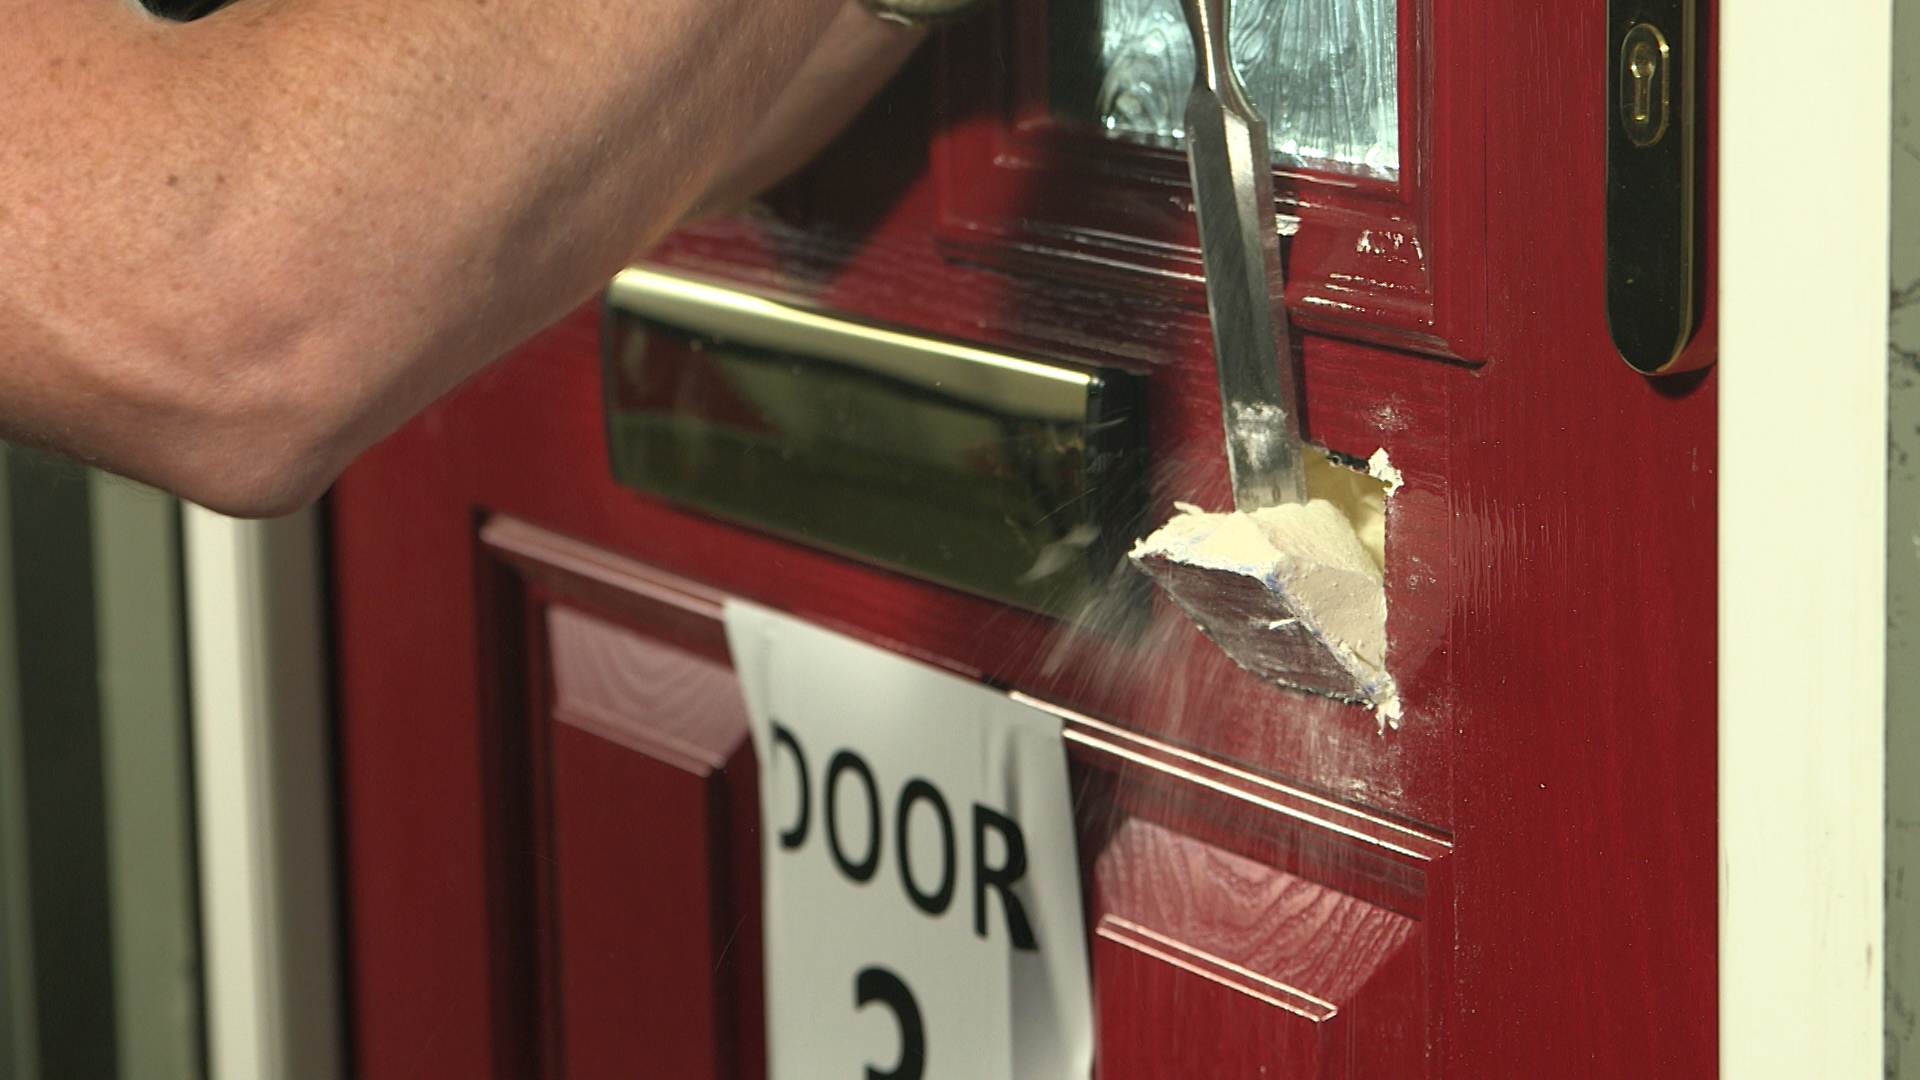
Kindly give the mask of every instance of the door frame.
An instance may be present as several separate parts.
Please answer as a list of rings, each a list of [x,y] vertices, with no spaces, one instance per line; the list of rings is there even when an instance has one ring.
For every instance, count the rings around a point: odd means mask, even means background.
[[[1815,18],[1776,0],[1733,0],[1720,6],[1719,723],[1721,1064],[1725,1080],[1765,1077],[1880,1077],[1883,1069],[1884,853],[1889,166],[1892,12],[1887,0],[1822,9]],[[1805,156],[1782,133],[1816,133],[1817,150]],[[1812,63],[1819,80],[1783,80],[1778,73]]]
[[[212,1080],[336,1080],[346,1069],[338,934],[333,726],[329,705],[319,512],[311,509],[277,520],[245,522],[190,505],[184,508],[182,536],[197,807],[207,1075]]]

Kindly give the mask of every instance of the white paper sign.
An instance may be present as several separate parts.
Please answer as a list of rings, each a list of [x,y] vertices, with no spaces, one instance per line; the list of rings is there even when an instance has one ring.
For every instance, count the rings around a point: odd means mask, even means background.
[[[725,609],[729,643],[746,697],[760,769],[769,1073],[772,1080],[1080,1080],[1089,1076],[1092,1044],[1085,938],[1064,747],[1059,720],[988,688],[778,613],[736,602]]]

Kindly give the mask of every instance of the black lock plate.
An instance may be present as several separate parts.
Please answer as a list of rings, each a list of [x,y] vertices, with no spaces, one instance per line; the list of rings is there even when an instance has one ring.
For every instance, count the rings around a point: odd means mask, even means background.
[[[1612,0],[1608,42],[1606,273],[1608,325],[1622,359],[1645,375],[1672,371],[1696,325],[1700,303],[1696,222],[1696,26],[1693,0]]]

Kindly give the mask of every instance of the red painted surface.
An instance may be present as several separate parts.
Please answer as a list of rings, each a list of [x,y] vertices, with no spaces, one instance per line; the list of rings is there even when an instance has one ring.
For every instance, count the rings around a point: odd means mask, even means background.
[[[1207,1061],[1214,1076],[1260,1076],[1263,1065],[1270,1075],[1322,1078],[1419,1076],[1427,1062],[1426,990],[1418,921],[1136,818],[1120,828],[1097,859],[1091,908],[1096,921],[1093,966],[1101,1019],[1100,1063],[1102,1080],[1165,1075],[1169,1061]]]
[[[1308,432],[1317,443],[1362,456],[1384,446],[1408,479],[1389,512],[1390,661],[1409,706],[1400,730],[1379,732],[1369,712],[1254,683],[1164,605],[1141,640],[1122,643],[685,512],[615,485],[605,467],[594,312],[579,313],[368,454],[337,487],[334,509],[355,1053],[364,1078],[523,1077],[540,1038],[523,1018],[538,957],[510,935],[530,907],[515,847],[549,827],[497,809],[546,797],[511,732],[536,680],[500,657],[531,657],[532,617],[554,595],[709,658],[725,660],[711,617],[659,602],[607,567],[626,557],[999,683],[1089,717],[1069,727],[1090,868],[1130,818],[1418,924],[1391,963],[1412,965],[1423,997],[1408,1008],[1434,1078],[1712,1076],[1715,1061],[1714,378],[1648,382],[1613,357],[1604,324],[1602,267],[1604,4],[1417,4],[1403,146],[1412,147],[1398,211],[1423,228],[1430,316],[1365,303],[1338,324],[1304,317]],[[1117,282],[1065,267],[1072,259],[955,261],[954,207],[969,197],[1025,229],[1041,217],[985,147],[1028,137],[950,89],[956,69],[992,72],[1005,23],[969,28],[777,202],[784,217],[720,222],[678,235],[658,256],[667,264],[820,298],[833,306],[1044,356],[1097,357],[1152,372],[1155,515],[1179,498],[1218,508],[1228,503],[1204,313],[1174,262]],[[1095,949],[1101,1020],[1125,1021],[1130,1075],[1211,1075],[1220,1043],[1192,1037],[1154,995],[1217,994],[1240,1009],[1257,999],[1107,937]],[[498,513],[583,542],[528,560],[478,543],[477,524]],[[1310,216],[1292,256],[1303,289],[1340,233]],[[1252,970],[1256,950],[1222,937],[1184,944]],[[1279,1063],[1293,1012],[1252,1012]],[[1477,364],[1379,347],[1380,341],[1459,353]],[[1712,312],[1694,347],[1712,348]]]
[[[547,608],[547,646],[534,661],[551,672],[554,703],[546,731],[549,828],[530,872],[549,874],[550,1007],[548,1055],[560,1077],[632,1080],[739,1075],[731,947],[750,913],[737,910],[729,851],[754,839],[728,812],[730,788],[750,781],[741,761],[729,772],[728,761],[748,755],[745,709],[737,684],[726,667],[580,614],[567,606]]]
[[[555,957],[559,1003],[559,1075],[571,1077],[674,1077],[723,1075],[717,1056],[722,1040],[714,1003],[719,990],[708,944],[718,931],[711,921],[707,893],[714,870],[707,857],[710,843],[700,780],[632,751],[623,752],[573,726],[555,727],[552,746]]]
[[[948,37],[938,76],[945,132],[932,146],[939,209],[932,233],[942,251],[1055,281],[1093,284],[1155,298],[1178,297],[1203,305],[1204,292],[1183,154],[1132,146],[1117,154],[1111,140],[1053,119],[1048,109],[1045,4],[1031,3],[998,8]],[[1477,239],[1483,228],[1483,130],[1478,121],[1484,76],[1481,65],[1440,61],[1479,54],[1484,24],[1427,2],[1400,6],[1402,165],[1396,178],[1282,169],[1275,187],[1284,211],[1302,218],[1302,229],[1290,245],[1288,301],[1299,325],[1377,343],[1473,360],[1484,359],[1484,273]],[[987,55],[1010,57],[1011,63],[981,64]]]

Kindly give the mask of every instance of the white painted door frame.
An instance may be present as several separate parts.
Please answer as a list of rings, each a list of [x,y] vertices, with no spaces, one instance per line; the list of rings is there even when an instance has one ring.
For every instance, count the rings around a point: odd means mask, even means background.
[[[343,1075],[333,841],[334,796],[317,517],[312,511],[273,521],[239,521],[187,506],[183,529],[199,836],[209,1080],[334,1080]]]
[[[1782,0],[1726,0],[1720,7],[1720,352],[1719,569],[1721,1062],[1724,1080],[1878,1079],[1882,1074],[1888,271],[1891,6],[1887,0],[1793,7]]]

